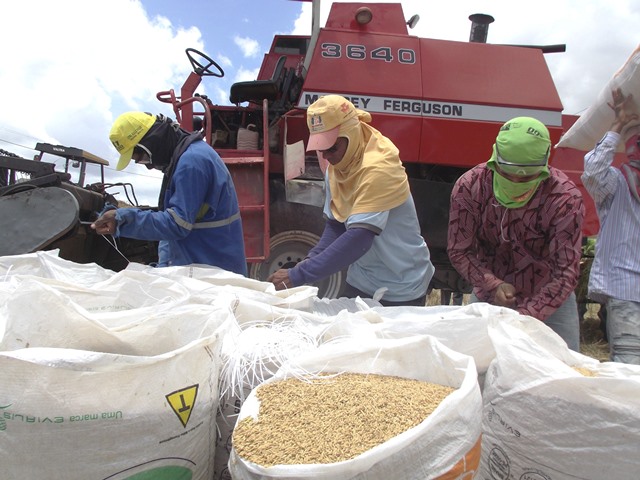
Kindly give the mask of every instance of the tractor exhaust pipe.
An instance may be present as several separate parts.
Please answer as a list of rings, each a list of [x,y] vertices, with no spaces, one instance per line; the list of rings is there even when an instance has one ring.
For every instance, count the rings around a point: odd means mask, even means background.
[[[473,14],[468,17],[472,24],[469,41],[479,43],[486,43],[487,39],[489,24],[494,23],[494,18],[490,15],[478,13],[479,14]]]

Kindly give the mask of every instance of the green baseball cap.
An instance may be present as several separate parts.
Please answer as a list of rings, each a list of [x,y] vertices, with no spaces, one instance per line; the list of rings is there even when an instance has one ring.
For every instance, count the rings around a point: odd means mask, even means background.
[[[514,175],[525,176],[533,175],[545,171],[547,177],[549,173],[548,166],[551,144],[549,132],[545,125],[537,119],[530,117],[516,117],[506,122],[501,128],[494,145],[491,159],[486,163],[493,171],[497,165],[503,172]]]

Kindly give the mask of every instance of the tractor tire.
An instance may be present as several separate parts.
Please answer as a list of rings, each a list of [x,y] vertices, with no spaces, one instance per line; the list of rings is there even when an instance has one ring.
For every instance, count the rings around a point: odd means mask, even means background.
[[[269,257],[263,263],[254,263],[249,265],[249,276],[254,279],[265,281],[271,273],[283,268],[291,268],[304,259],[310,249],[316,245],[324,228],[324,222],[321,208],[287,202],[282,200],[274,203],[271,208],[270,217],[271,232]],[[343,289],[346,278],[346,272],[342,271],[311,285],[318,287],[318,297],[325,298],[338,298]]]

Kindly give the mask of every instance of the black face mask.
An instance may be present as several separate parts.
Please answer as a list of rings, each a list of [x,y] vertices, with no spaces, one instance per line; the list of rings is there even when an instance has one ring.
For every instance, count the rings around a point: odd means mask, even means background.
[[[179,125],[170,119],[159,114],[156,121],[142,139],[138,142],[151,152],[151,164],[145,165],[149,169],[157,169],[163,172],[166,170],[170,163],[174,150],[181,139],[188,134],[179,127]]]

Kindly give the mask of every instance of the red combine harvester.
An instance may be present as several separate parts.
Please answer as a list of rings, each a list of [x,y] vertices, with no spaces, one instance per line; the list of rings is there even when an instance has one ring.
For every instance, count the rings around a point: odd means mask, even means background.
[[[349,98],[355,106],[373,113],[373,125],[397,144],[409,178],[423,233],[437,269],[431,287],[465,291],[469,288],[450,264],[446,251],[450,193],[456,179],[469,168],[488,159],[500,125],[514,116],[533,116],[548,126],[554,145],[577,117],[562,115],[562,104],[543,54],[563,50],[563,46],[535,47],[486,44],[486,32],[492,17],[473,14],[470,42],[436,40],[408,35],[418,17],[406,21],[401,4],[333,3],[325,27],[318,27],[319,3],[314,2],[312,36],[276,35],[264,59],[256,81],[235,83],[230,92],[231,106],[217,106],[195,91],[204,76],[224,74],[217,64],[204,54],[188,48],[187,54],[194,68],[178,95],[172,90],[158,93],[158,99],[172,104],[177,120],[190,131],[194,121],[203,122],[207,138],[227,164],[232,173],[240,198],[251,277],[263,280],[276,269],[295,265],[318,240],[322,230],[323,173],[315,156],[304,153],[308,134],[305,118],[306,108],[323,94],[336,93]],[[580,180],[584,152],[558,148],[550,162],[564,170],[582,188]],[[338,296],[345,275],[337,274],[318,285],[320,296]],[[597,234],[598,221],[588,195],[584,193],[588,208],[585,235]]]
[[[422,229],[436,267],[432,287],[463,291],[469,290],[450,263],[446,252],[448,215],[452,185],[464,171],[488,159],[500,125],[514,116],[532,116],[547,124],[554,144],[578,117],[562,115],[563,107],[543,54],[563,50],[563,46],[534,47],[486,44],[486,31],[492,18],[486,15],[471,15],[472,26],[469,43],[414,37],[407,32],[417,19],[417,15],[406,21],[401,4],[333,3],[325,27],[318,27],[319,3],[314,1],[312,36],[276,35],[263,60],[257,80],[232,84],[230,91],[231,106],[219,106],[195,92],[204,76],[223,76],[222,69],[207,55],[189,48],[187,54],[194,68],[178,95],[173,90],[158,92],[158,100],[172,104],[177,119],[186,130],[193,130],[194,122],[203,123],[206,137],[222,157],[232,173],[240,200],[251,277],[263,280],[276,269],[292,266],[303,258],[322,233],[323,174],[316,157],[305,152],[307,137],[306,108],[323,94],[336,93],[349,98],[355,106],[373,113],[373,125],[397,144],[410,181]],[[558,148],[550,162],[566,171],[580,187],[583,152]],[[320,296],[338,296],[345,275],[339,273],[318,285]],[[593,206],[585,191],[588,213],[584,234],[593,236],[599,227]]]
[[[563,46],[522,46],[486,44],[487,30],[493,18],[480,14],[473,15],[469,42],[448,41],[415,37],[408,33],[419,17],[405,18],[401,4],[333,3],[325,27],[319,28],[319,0],[314,0],[311,36],[276,35],[263,60],[257,80],[232,84],[229,105],[214,105],[207,96],[196,92],[204,77],[225,75],[217,63],[205,54],[189,48],[186,52],[193,69],[177,94],[173,89],[157,93],[158,100],[171,104],[177,120],[187,131],[203,127],[208,141],[219,152],[233,176],[241,205],[246,251],[251,277],[263,280],[276,269],[290,267],[302,260],[321,235],[324,225],[322,210],[324,198],[323,171],[314,153],[305,153],[307,139],[306,108],[323,94],[338,93],[350,99],[355,106],[373,113],[373,125],[398,146],[409,178],[423,234],[429,246],[436,271],[431,287],[468,292],[468,287],[451,265],[446,252],[449,203],[453,184],[464,171],[488,159],[500,125],[514,116],[534,116],[548,125],[554,145],[578,117],[562,115],[563,107],[543,54],[565,50]],[[87,226],[106,201],[115,201],[106,191],[110,184],[82,185],[86,165],[95,164],[101,168],[105,161],[79,149],[43,144],[38,159],[30,160],[0,155],[0,215],[5,220],[0,231],[0,255],[11,255],[59,247],[61,257],[82,263],[93,262],[114,270],[124,269],[128,260],[147,264],[156,260],[156,243],[121,239],[117,252]],[[553,151],[551,163],[567,172],[580,188],[584,152],[564,148]],[[345,278],[343,271],[317,284],[320,296],[338,297]],[[596,235],[599,223],[590,197],[584,192],[587,215],[583,234]],[[54,165],[40,161],[43,153],[66,157],[66,172],[54,172]],[[62,218],[34,205],[34,199],[69,213]],[[81,179],[75,183],[69,181],[69,162],[80,165]]]

